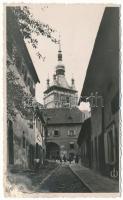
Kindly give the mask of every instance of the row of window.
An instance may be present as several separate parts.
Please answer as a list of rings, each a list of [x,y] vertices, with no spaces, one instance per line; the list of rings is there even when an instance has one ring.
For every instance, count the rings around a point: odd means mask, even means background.
[[[26,74],[28,74],[27,71],[22,63],[21,63],[17,66],[17,63],[16,66],[22,70],[21,71],[21,72],[23,76],[25,84],[28,86],[29,86],[30,91],[33,96],[35,96],[35,89],[33,87],[33,82],[29,76]]]
[[[52,135],[56,137],[59,137],[60,135],[60,131],[58,130],[54,130],[52,134],[52,132],[48,132],[48,136],[52,136]],[[76,132],[73,130],[69,130],[67,135],[72,137],[76,136]]]
[[[105,151],[105,162],[108,163],[115,163],[116,159],[116,139],[117,141],[116,135],[115,126],[113,123],[107,130],[104,135],[104,139]]]
[[[114,164],[116,161],[116,140],[117,140],[116,136],[115,127],[113,123],[107,130],[104,135],[104,145],[105,159],[105,163],[110,164]],[[98,135],[100,136],[95,136],[91,142],[91,160],[95,160],[98,165],[99,165],[101,153],[102,143],[102,135]],[[88,142],[83,142],[83,145],[81,147],[81,152],[82,158],[88,158],[89,148],[88,144],[86,143]]]
[[[27,145],[26,144],[27,142],[23,131],[22,145],[24,149],[25,149]],[[71,150],[75,148],[75,146],[74,142],[70,142],[69,146],[70,144],[70,148]]]
[[[55,94],[55,99],[56,101],[60,101],[61,103],[61,101],[65,103],[65,102],[68,103],[70,102],[70,99],[71,97],[64,95]]]
[[[116,159],[116,138],[115,127],[113,123],[107,130],[104,135],[104,141],[105,157],[105,163],[110,164],[115,163]],[[91,150],[92,158],[96,157],[95,158],[97,162],[99,159],[99,152],[100,146],[102,142],[101,137],[101,135],[97,136],[99,137],[95,137],[93,141],[91,141]]]

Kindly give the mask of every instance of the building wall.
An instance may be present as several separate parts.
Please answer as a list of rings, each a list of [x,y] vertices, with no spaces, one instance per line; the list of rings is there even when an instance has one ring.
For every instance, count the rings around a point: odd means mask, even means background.
[[[104,110],[104,146],[105,162],[105,166],[107,169],[106,173],[109,174],[110,174],[114,167],[117,171],[119,171],[119,108],[118,104],[116,110],[115,108],[113,113],[112,108],[112,101],[114,98],[115,97],[119,95],[118,92],[118,87],[117,87],[113,85],[112,86],[111,88],[110,86],[110,90],[107,86],[108,94],[109,95],[105,95]]]
[[[91,167],[91,157],[90,156],[92,152],[91,151],[90,139],[85,139],[87,140],[83,140],[82,144],[80,145],[79,149],[80,163],[85,166],[87,167]]]
[[[33,76],[30,72],[29,68],[30,68],[27,63],[25,59],[24,60],[23,49],[21,47],[20,42],[21,42],[20,40],[20,36],[19,34],[17,39],[17,35],[13,35],[16,33],[13,33],[12,27],[10,27],[9,31],[9,35],[7,32],[7,52],[10,59],[14,62],[22,80],[26,86],[26,89],[30,91],[33,96],[35,96],[35,82],[33,78]],[[23,44],[24,42],[23,40],[23,42]]]
[[[8,131],[7,135],[8,143],[7,150],[8,148],[8,166],[12,165],[19,168],[33,168],[34,166],[35,150],[35,130],[33,124],[33,115],[32,113],[28,116],[26,108],[22,104],[23,100],[19,106],[19,102],[15,109],[15,102],[12,102],[14,111],[16,112],[16,114],[15,118],[12,117],[8,109]],[[7,9],[7,72],[12,72],[15,76],[15,80],[10,80],[14,82],[16,82],[22,89],[23,87],[23,93],[25,92],[27,94],[34,97],[35,95],[35,89],[36,79],[34,82],[34,77],[30,70],[31,60],[29,56],[28,51],[25,44],[22,36],[20,32],[14,16],[11,11],[12,10]],[[15,88],[14,93],[10,95],[8,99],[6,100],[11,102],[12,96],[13,95],[15,95],[16,99],[23,98],[23,95],[18,97],[17,94],[17,88]],[[18,109],[23,106],[23,111],[27,114],[25,115],[21,113],[22,109]],[[25,57],[24,52],[28,53],[27,54],[27,57]],[[9,84],[9,80],[7,83]],[[33,66],[32,67],[34,70]]]
[[[119,129],[119,114],[118,110],[114,113],[112,113],[111,104],[113,98],[116,94],[117,92],[116,88],[113,87],[105,93],[104,96],[104,106],[103,108],[99,107],[99,108],[92,109],[92,115],[91,119],[92,125],[91,146],[92,152],[92,168],[96,170],[101,171],[105,174],[109,176],[111,172],[114,167],[118,169],[119,155],[118,157],[119,149],[119,133],[118,135]],[[111,133],[111,135],[109,138],[109,132],[113,129],[114,129],[114,133]],[[108,159],[112,156],[113,156],[112,161],[111,161]],[[104,150],[104,155],[102,155],[102,154]],[[104,85],[106,84],[105,82]],[[101,147],[102,144],[102,149]]]
[[[30,166],[30,162],[29,160],[31,155],[28,154],[30,154],[29,150],[30,146],[32,146],[34,150],[35,142],[35,140],[34,129],[31,129],[29,126],[28,121],[22,118],[19,112],[16,116],[16,121],[12,121],[13,133],[13,148],[14,160],[13,164],[18,168],[29,168],[33,166],[31,166]],[[10,157],[12,156],[11,153],[13,152],[8,152],[8,160],[10,155]],[[8,135],[9,133],[9,126],[8,128]],[[9,138],[9,135],[8,136]],[[32,165],[32,162],[31,164]]]
[[[33,167],[34,156],[35,152],[35,139],[33,125],[31,129],[30,127],[30,123],[32,123],[32,119],[31,121],[24,117],[19,110],[15,109],[16,113],[17,113],[16,116],[15,120],[12,120],[13,128],[13,141],[14,159],[14,166],[18,167],[19,168],[29,168]],[[17,80],[19,85],[22,85],[20,86],[24,87],[24,91],[29,94],[30,94],[30,92],[29,88],[24,81],[24,79],[23,77],[18,70],[16,65],[14,64],[10,66],[9,65],[9,70],[14,72],[19,79]],[[25,139],[25,144],[23,147],[23,136]],[[11,152],[8,152],[8,156],[11,156]],[[30,116],[33,120],[33,114],[32,117]],[[10,60],[11,60],[10,56],[9,59]],[[30,75],[30,79],[32,78]],[[24,64],[23,67],[25,66]],[[27,74],[29,74],[28,72]],[[23,96],[22,97],[23,99]],[[9,165],[9,162],[8,163]]]
[[[44,161],[46,154],[45,139],[45,131],[44,122],[43,124],[41,120],[37,115],[34,120],[34,124],[35,140],[35,144],[39,146],[38,147],[35,157],[38,157],[40,160],[42,165],[44,162]]]
[[[118,100],[119,96],[118,90],[119,92],[119,7],[107,7],[104,12],[104,13],[99,29],[95,42],[91,58],[89,64],[81,96],[85,96],[89,97],[91,93],[96,94],[97,91],[100,97],[101,95],[103,100],[103,106],[91,107],[91,120],[92,130],[90,142],[91,142],[91,168],[107,176],[112,177],[112,171],[115,170],[115,175],[119,173],[119,129],[119,104]]]
[[[91,154],[92,158],[92,167],[97,170],[99,169],[99,150],[98,152],[99,146],[99,141],[98,143],[99,138],[102,133],[102,107],[97,107],[96,109],[96,107],[92,109],[91,112],[91,118],[92,128],[91,143],[91,149],[93,149],[93,151],[91,152],[92,156]]]
[[[91,145],[91,136],[92,132],[91,127],[91,119],[90,117],[86,119],[85,120],[82,124],[79,136],[77,142],[79,146],[79,152],[80,162],[81,164],[86,166],[87,167],[91,167],[91,156],[92,152]]]
[[[36,117],[33,123],[33,127],[32,125],[30,129],[30,124],[29,120],[24,119],[18,111],[17,110],[18,114],[16,116],[16,120],[14,121],[12,121],[13,133],[13,139],[12,143],[13,147],[13,151],[12,153],[8,151],[8,164],[13,164],[15,167],[20,168],[34,168],[34,160],[36,157],[36,146],[38,143],[39,148],[38,157],[40,160],[42,165],[44,163],[45,155],[46,157],[45,139],[45,130],[44,125],[39,118]],[[9,157],[12,157],[10,156],[14,156],[13,159],[14,160],[13,163],[9,163]],[[9,125],[8,127],[8,147],[9,145],[10,140],[9,135]],[[8,150],[10,150],[9,147]]]
[[[77,125],[78,124],[74,125],[70,124],[72,125],[55,125],[49,126],[48,124],[48,136],[46,142],[52,142],[58,144],[58,145],[60,148],[60,155],[63,156],[64,154],[68,157],[69,157],[69,153],[74,153],[75,155],[78,151],[77,139],[78,137],[79,131],[80,133],[81,124]],[[54,131],[57,130],[58,130],[59,134],[58,136],[54,136]],[[71,149],[70,147],[70,143],[74,143],[74,149]],[[71,132],[70,132],[71,130],[74,131],[74,136],[70,136]]]
[[[16,113],[17,112],[15,120],[12,120],[13,128],[13,140],[14,158],[14,166],[21,168],[27,168],[32,167],[34,158],[31,158],[30,152],[30,148],[34,150],[35,141],[34,130],[33,128],[30,128],[30,123],[32,123],[32,119],[31,121],[24,117],[19,110],[15,109]],[[23,59],[22,54],[19,54],[20,52],[17,47],[17,43],[14,43],[14,47],[13,45],[14,50],[12,53],[12,55],[9,54],[8,56],[8,60],[13,62],[13,64],[9,65],[9,69],[6,70],[11,71],[18,77],[17,83],[24,88],[24,92],[31,94],[29,89],[29,85],[24,81],[24,74],[22,74],[21,70],[22,70],[21,66],[23,65],[23,69],[26,69],[27,73],[27,77],[30,77],[30,80],[34,83],[34,82],[31,75],[30,74],[26,64]],[[15,53],[19,55],[21,59],[18,66],[17,65],[16,60]],[[23,145],[23,136],[25,139],[25,144],[23,148]],[[34,85],[33,83],[33,87],[35,87],[35,83]],[[33,120],[33,114],[32,117],[30,116]],[[11,153],[8,155],[11,156]],[[34,154],[35,152],[31,153]],[[12,61],[15,60],[14,62]],[[31,162],[29,161],[32,160]]]

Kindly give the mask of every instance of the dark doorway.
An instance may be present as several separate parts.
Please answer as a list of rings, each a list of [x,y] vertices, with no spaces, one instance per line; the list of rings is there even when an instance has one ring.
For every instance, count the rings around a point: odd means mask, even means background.
[[[46,158],[49,159],[58,159],[60,154],[60,150],[59,146],[55,143],[51,142],[47,142],[49,143],[46,143]]]
[[[8,160],[9,164],[14,164],[14,151],[13,136],[13,126],[12,121],[9,120],[8,125]]]

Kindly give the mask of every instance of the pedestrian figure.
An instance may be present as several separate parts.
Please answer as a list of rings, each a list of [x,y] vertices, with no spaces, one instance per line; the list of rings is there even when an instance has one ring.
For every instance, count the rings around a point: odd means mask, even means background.
[[[39,171],[40,161],[40,160],[41,159],[37,158],[33,160],[35,161],[35,167],[36,171]]]
[[[63,159],[66,164],[66,156],[64,154]]]
[[[71,165],[72,158],[70,154],[69,156],[69,161]]]
[[[62,163],[62,158],[60,156],[59,160],[60,158],[60,163]]]
[[[78,165],[79,159],[78,154],[77,154],[75,159],[75,163],[77,163]]]

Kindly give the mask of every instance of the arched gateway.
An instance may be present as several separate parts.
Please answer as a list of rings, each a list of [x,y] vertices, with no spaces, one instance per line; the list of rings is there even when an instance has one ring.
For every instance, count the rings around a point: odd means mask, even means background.
[[[46,158],[49,159],[58,159],[60,154],[60,149],[59,145],[53,142],[47,142],[46,145]]]

